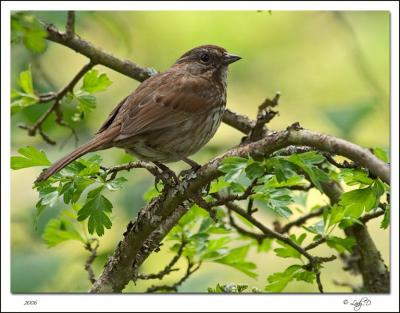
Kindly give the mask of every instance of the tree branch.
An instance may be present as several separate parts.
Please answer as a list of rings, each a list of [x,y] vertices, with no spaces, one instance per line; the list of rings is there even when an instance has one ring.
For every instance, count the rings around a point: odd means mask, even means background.
[[[90,242],[89,242],[85,245],[85,249],[89,251],[91,253],[85,263],[85,270],[88,272],[89,280],[92,284],[96,281],[94,272],[92,268],[92,265],[94,261],[97,256],[97,250],[99,246],[99,241],[96,239],[94,239],[94,240]],[[94,241],[96,243],[94,247],[92,247],[92,243]]]
[[[163,192],[161,196],[152,201],[140,211],[135,222],[130,222],[122,240],[109,260],[103,272],[92,288],[91,292],[117,292],[121,291],[147,257],[156,248],[167,233],[187,210],[185,204],[191,195],[222,174],[217,170],[222,159],[229,156],[266,156],[290,145],[300,145],[344,156],[367,168],[375,175],[390,184],[390,175],[389,166],[380,161],[368,150],[341,139],[300,129],[297,124],[284,131],[273,133],[257,141],[231,150],[203,166],[191,179],[183,181],[175,188]],[[90,43],[74,35],[59,32],[53,25],[45,25],[48,35],[47,39],[70,48],[81,54],[86,56],[95,63],[104,65],[116,71],[142,82],[156,72],[151,69],[141,67],[129,61],[121,60],[95,47]],[[374,268],[382,268],[382,262],[376,249],[365,227],[358,227],[362,230],[351,229],[361,249],[372,250],[373,258],[366,258],[372,262],[360,264],[367,270],[366,264]],[[225,123],[248,135],[258,122],[227,110],[222,118]],[[341,190],[335,186],[335,182],[325,182],[323,188],[334,204],[340,197]],[[379,272],[386,276],[387,269]],[[364,282],[368,279],[363,274]]]
[[[73,37],[75,34],[75,11],[68,11],[67,21],[66,26],[66,37],[69,39],[73,38]]]
[[[158,291],[173,291],[177,292],[177,288],[185,281],[195,272],[200,268],[201,264],[202,263],[198,263],[196,267],[194,263],[192,263],[187,257],[188,266],[187,264],[187,269],[185,275],[177,282],[172,285],[161,285],[157,286],[153,285],[147,289],[146,293],[152,293]]]
[[[282,227],[277,227],[276,231],[283,234],[284,233],[288,233],[292,227],[296,226],[300,226],[304,224],[307,220],[312,218],[315,217],[320,216],[327,207],[325,206],[324,206],[303,216],[302,216],[295,220],[291,222],[289,222],[285,225]]]
[[[152,69],[142,67],[128,60],[120,60],[111,54],[100,49],[94,46],[90,43],[82,39],[74,34],[71,38],[65,33],[60,32],[54,25],[44,24],[45,28],[48,34],[47,39],[54,42],[58,43],[71,49],[87,57],[94,62],[105,66],[141,82],[148,78],[152,75],[156,73],[156,71]]]
[[[186,247],[186,242],[184,241],[183,240],[176,254],[163,270],[157,273],[153,274],[147,274],[147,275],[140,273],[137,275],[137,279],[147,280],[152,279],[161,279],[166,275],[173,271],[176,271],[180,269],[175,268],[174,270],[173,266],[175,265],[182,255],[185,245]]]
[[[60,102],[67,93],[72,91],[75,86],[79,81],[95,64],[91,61],[82,67],[82,68],[65,87],[55,94],[54,93],[46,94],[43,96],[39,97],[41,103],[45,102],[54,101],[52,105],[44,112],[32,126],[22,125],[18,126],[23,129],[27,129],[30,136],[35,136],[38,130],[44,140],[50,144],[55,144],[55,141],[52,140],[43,132],[42,127],[43,124],[53,111],[56,113],[56,122],[60,125],[70,127],[74,134],[74,130],[63,120],[63,115],[60,109]]]

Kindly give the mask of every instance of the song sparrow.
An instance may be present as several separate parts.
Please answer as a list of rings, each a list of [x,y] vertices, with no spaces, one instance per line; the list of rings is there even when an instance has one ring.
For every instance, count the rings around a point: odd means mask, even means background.
[[[140,159],[160,163],[165,163],[183,160],[193,166],[193,162],[187,158],[196,152],[212,138],[220,124],[226,103],[226,79],[228,65],[242,58],[229,53],[223,48],[215,45],[205,45],[195,48],[182,55],[167,71],[154,75],[145,81],[130,95],[123,100],[110,114],[93,139],[59,160],[46,170],[37,178],[36,183],[45,180],[81,156],[89,152],[116,147],[122,148]]]

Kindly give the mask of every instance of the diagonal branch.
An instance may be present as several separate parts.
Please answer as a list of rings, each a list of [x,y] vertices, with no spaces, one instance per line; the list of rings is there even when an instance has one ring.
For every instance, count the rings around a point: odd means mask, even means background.
[[[62,99],[67,93],[72,91],[75,86],[79,81],[95,64],[95,63],[91,61],[81,68],[81,69],[66,86],[57,93],[56,94],[52,93],[41,96],[39,102],[43,102],[54,101],[52,105],[44,112],[32,126],[22,125],[18,126],[23,129],[27,129],[30,136],[35,136],[37,131],[40,133],[45,141],[51,144],[55,144],[55,142],[53,141],[43,132],[42,127],[43,124],[53,111],[56,113],[56,122],[61,125],[71,128],[63,119],[62,111],[60,109],[60,103]]]
[[[139,279],[145,280],[154,279],[161,279],[166,275],[174,271],[180,270],[178,269],[173,267],[181,257],[184,250],[185,245],[186,247],[186,242],[184,241],[183,240],[176,254],[163,270],[157,273],[153,274],[145,274],[139,273],[136,278]]]
[[[174,188],[168,189],[159,197],[153,200],[139,212],[136,222],[132,223],[114,253],[105,267],[103,273],[93,286],[91,292],[118,292],[122,290],[135,270],[145,259],[138,260],[136,256],[146,240],[178,206],[188,200],[211,181],[222,175],[218,168],[224,158],[232,156],[248,157],[261,156],[265,157],[278,150],[293,144],[300,145],[306,145],[331,152],[334,147],[336,152],[365,165],[384,180],[389,173],[389,167],[378,159],[369,151],[344,140],[330,136],[316,133],[296,127],[290,127],[286,130],[272,133],[258,141],[234,148],[204,165],[192,176],[183,180]],[[284,236],[280,235],[283,242],[287,241]],[[313,257],[306,252],[305,256],[308,258]],[[134,261],[134,268],[131,266]]]
[[[139,81],[143,81],[157,72],[152,69],[142,67],[128,60],[121,60],[109,53],[104,51],[87,41],[82,39],[75,34],[71,37],[66,33],[59,31],[54,25],[48,24],[43,24],[48,34],[47,39],[67,47],[83,55],[94,61],[95,63],[103,65],[132,78]]]

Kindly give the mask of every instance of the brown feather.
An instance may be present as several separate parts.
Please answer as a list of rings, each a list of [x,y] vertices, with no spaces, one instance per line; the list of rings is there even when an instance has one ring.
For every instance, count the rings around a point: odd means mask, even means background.
[[[117,128],[115,128],[97,135],[87,143],[79,147],[73,151],[56,162],[49,168],[42,172],[36,180],[35,183],[45,180],[62,169],[69,164],[80,157],[90,152],[111,147],[109,144],[111,141],[119,131]]]

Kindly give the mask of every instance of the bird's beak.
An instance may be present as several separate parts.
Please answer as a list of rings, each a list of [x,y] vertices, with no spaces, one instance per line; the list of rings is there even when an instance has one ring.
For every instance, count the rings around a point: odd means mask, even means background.
[[[235,62],[241,59],[241,57],[233,54],[227,53],[226,54],[225,52],[224,57],[223,63],[227,65]]]

